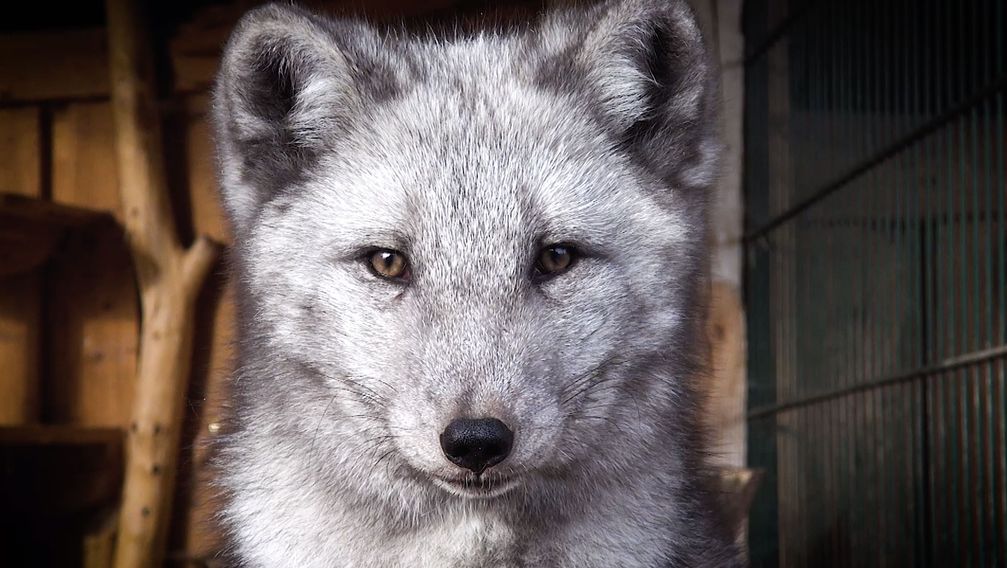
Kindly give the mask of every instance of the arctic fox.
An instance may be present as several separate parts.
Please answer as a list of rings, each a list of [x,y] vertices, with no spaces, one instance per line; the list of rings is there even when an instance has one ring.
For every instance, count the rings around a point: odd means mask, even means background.
[[[715,82],[700,33],[684,0],[624,0],[548,11],[524,28],[444,36],[378,29],[360,20],[330,19],[291,5],[266,5],[243,16],[226,47],[212,103],[223,199],[234,232],[233,275],[239,290],[239,360],[233,383],[234,425],[220,453],[226,524],[236,565],[266,567],[596,567],[737,566],[739,562],[730,532],[718,519],[712,495],[704,489],[696,375],[707,200],[719,148],[715,132]]]

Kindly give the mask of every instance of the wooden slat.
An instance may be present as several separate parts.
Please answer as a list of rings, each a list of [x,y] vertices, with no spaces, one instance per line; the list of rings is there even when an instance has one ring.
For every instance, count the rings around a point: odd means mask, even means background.
[[[21,222],[42,227],[50,227],[56,230],[61,230],[80,227],[103,220],[111,220],[111,216],[105,211],[86,206],[66,205],[39,198],[0,192],[0,217],[6,222]]]
[[[135,276],[129,254],[121,234],[103,227],[82,232],[69,239],[53,260],[46,286],[48,297],[47,323],[49,331],[49,385],[46,406],[51,420],[78,424],[124,427],[128,425],[136,379],[139,315]],[[61,107],[54,112],[52,124],[52,200],[68,207],[89,207],[122,218],[115,162],[114,131],[110,104],[106,102],[78,102]]]
[[[106,102],[70,104],[54,112],[52,127],[53,142],[52,197],[53,202],[111,212],[121,221],[119,190],[115,167],[114,130],[110,104]]]
[[[0,369],[0,424],[22,424],[36,421],[39,415],[39,399],[40,329],[39,278],[35,273],[0,279]]]
[[[96,429],[62,426],[0,427],[0,566],[80,566],[85,546],[85,537],[96,518],[106,517],[115,504],[122,475],[123,431],[116,429]],[[95,559],[97,550],[88,550],[88,556]]]
[[[213,136],[208,121],[209,97],[204,95],[187,97],[184,106],[184,116],[178,118],[185,121],[182,144],[187,166],[186,183],[194,233],[207,235],[220,243],[231,243],[231,237],[227,221],[224,216],[217,188],[216,177],[215,149],[213,143]]]
[[[36,198],[41,196],[41,175],[42,167],[40,129],[40,113],[36,107],[12,109],[0,109],[0,193],[21,195]]]
[[[101,503],[114,502],[121,473],[123,432],[116,429],[96,429],[62,426],[35,426],[25,427],[0,427],[0,500],[4,505],[5,516],[16,511],[41,513],[52,515],[86,509]]]
[[[104,31],[100,29],[0,34],[0,102],[7,103],[107,96],[108,90],[107,49]]]
[[[128,425],[135,390],[138,347],[139,312],[135,276],[129,252],[118,228],[102,225],[76,232],[53,257],[48,271],[47,292],[47,325],[49,337],[49,383],[46,400],[47,413],[52,421],[95,426],[124,427]]]
[[[37,274],[22,274],[26,267],[33,266],[48,253],[51,243],[44,237],[30,238],[5,238],[4,234],[12,229],[10,220],[5,221],[0,215],[0,275],[18,273],[17,277],[0,278],[0,424],[21,424],[35,421],[39,415],[40,311],[40,282]],[[36,199],[41,195],[41,151],[38,108],[0,110],[0,191]]]
[[[123,437],[123,430],[115,428],[86,427],[74,425],[31,425],[29,426],[10,426],[0,427],[0,446],[72,445],[121,445]]]

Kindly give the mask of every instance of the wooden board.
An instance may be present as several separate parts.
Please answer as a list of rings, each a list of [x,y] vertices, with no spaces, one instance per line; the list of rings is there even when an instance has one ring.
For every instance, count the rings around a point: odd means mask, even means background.
[[[0,34],[0,102],[21,102],[107,96],[109,85],[105,34],[102,29],[64,30],[60,31]]]
[[[0,424],[21,424],[35,421],[38,417],[40,378],[40,280],[37,273],[0,277],[0,369]],[[42,152],[39,129],[39,110],[34,108],[0,110],[0,192],[35,198],[41,197]],[[0,274],[6,266],[12,271],[15,264],[21,265],[25,258],[0,258]]]
[[[117,175],[115,168],[114,132],[110,104],[105,102],[68,104],[54,112],[52,128],[52,200],[57,203],[79,206],[109,212],[121,220]]]
[[[30,427],[0,427],[0,562],[5,566],[80,566],[83,557],[95,557],[95,550],[85,551],[86,535],[95,521],[107,518],[117,499],[122,472],[122,431],[117,429],[96,429],[73,427],[34,426]]]
[[[186,119],[187,123],[185,145],[188,164],[188,186],[192,220],[195,234],[205,234],[222,243],[230,243],[232,239],[230,231],[222,209],[216,178],[215,151],[211,129],[208,123],[208,114],[209,96],[189,97],[186,104]]]
[[[139,327],[137,290],[130,256],[118,228],[105,225],[74,233],[54,256],[48,272],[46,326],[49,339],[49,369],[46,393],[46,413],[53,422],[98,426],[124,427],[128,424],[135,385]]]
[[[82,208],[59,205],[43,199],[0,193],[0,279],[7,276],[23,274],[40,268],[67,232],[94,222],[109,221],[111,216]]]
[[[31,197],[41,197],[42,150],[40,132],[40,111],[35,107],[12,109],[0,109],[0,193],[20,195]]]
[[[50,335],[50,369],[45,408],[53,421],[68,423],[124,427],[128,424],[135,383],[139,320],[136,284],[129,253],[120,235],[106,227],[76,234],[65,242],[53,260],[46,287],[48,296],[47,325]],[[115,158],[114,135],[110,105],[102,101],[65,105],[53,115],[52,197],[54,202],[106,211],[121,219]]]
[[[30,424],[39,418],[40,362],[40,280],[37,274],[29,273],[0,280],[0,364],[4,368],[0,375],[0,425]]]

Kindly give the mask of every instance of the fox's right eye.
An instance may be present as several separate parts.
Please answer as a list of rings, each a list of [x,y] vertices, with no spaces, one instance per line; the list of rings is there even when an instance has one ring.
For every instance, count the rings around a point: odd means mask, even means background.
[[[571,245],[565,244],[555,244],[544,248],[539,251],[535,266],[536,276],[539,280],[545,280],[563,273],[570,269],[576,262],[579,256],[577,249]]]
[[[402,282],[408,281],[410,274],[410,266],[407,258],[404,253],[390,249],[378,249],[369,253],[366,259],[369,268],[374,275],[384,279]]]

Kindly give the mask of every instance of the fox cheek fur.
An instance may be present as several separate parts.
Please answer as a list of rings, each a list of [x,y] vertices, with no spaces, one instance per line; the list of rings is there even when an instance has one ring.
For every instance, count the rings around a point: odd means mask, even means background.
[[[696,381],[706,199],[716,169],[715,84],[699,32],[684,0],[613,0],[593,6],[551,11],[527,29],[422,38],[348,19],[328,19],[290,5],[267,5],[244,16],[226,46],[213,107],[223,201],[235,233],[232,267],[239,303],[239,356],[233,387],[234,425],[220,448],[221,484],[236,563],[254,566],[734,566],[737,556],[700,480],[704,473]],[[544,275],[541,258],[562,247],[562,269]],[[391,274],[373,259],[399,263]]]

